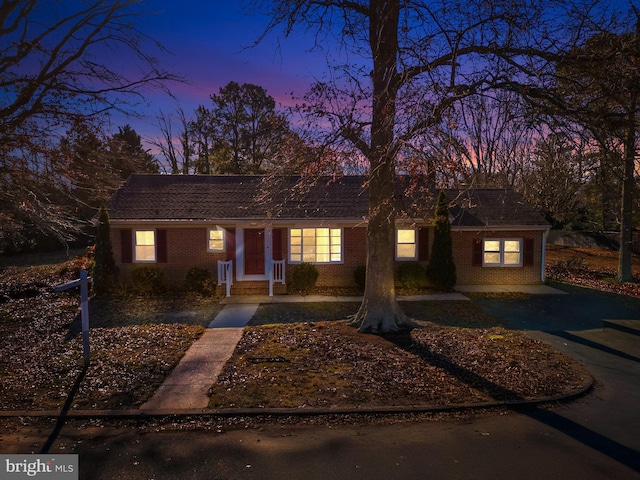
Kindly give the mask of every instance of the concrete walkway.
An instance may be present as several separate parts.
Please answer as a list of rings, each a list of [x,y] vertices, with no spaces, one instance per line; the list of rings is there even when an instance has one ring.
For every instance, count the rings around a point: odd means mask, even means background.
[[[457,285],[454,292],[450,293],[398,296],[398,301],[464,301],[469,299],[463,293],[500,293],[519,292],[534,295],[566,295],[567,292],[545,285]],[[261,295],[237,295],[224,298],[219,302],[224,305],[235,304],[252,304],[293,303],[347,302],[358,303],[362,301],[362,296],[303,295],[277,295],[273,296]]]
[[[547,285],[456,285],[455,289],[459,292],[466,293],[523,293],[535,295],[567,295],[568,293]]]
[[[321,295],[276,295],[272,296],[262,295],[233,295],[235,296],[225,297],[219,303],[224,305],[237,304],[261,304],[284,303],[321,303],[325,302],[338,303],[358,303],[362,302],[363,296],[343,296]],[[448,293],[419,295],[405,296],[398,296],[398,301],[445,301],[450,300],[465,301],[470,299],[461,293]]]
[[[226,306],[209,325],[207,329],[203,334],[187,351],[179,363],[165,380],[151,399],[141,406],[142,412],[152,410],[156,411],[165,410],[174,412],[178,410],[190,409],[207,408],[209,400],[208,392],[210,388],[216,381],[223,367],[234,351],[238,342],[242,336],[243,329],[255,313],[259,304],[249,304],[237,305],[233,304]]]

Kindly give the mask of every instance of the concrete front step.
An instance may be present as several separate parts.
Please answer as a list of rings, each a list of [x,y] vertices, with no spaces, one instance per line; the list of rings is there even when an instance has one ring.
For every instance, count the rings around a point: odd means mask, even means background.
[[[269,281],[244,281],[234,283],[231,288],[231,296],[244,295],[268,295],[269,291]],[[274,294],[282,294],[286,293],[286,285],[278,283],[273,285]]]

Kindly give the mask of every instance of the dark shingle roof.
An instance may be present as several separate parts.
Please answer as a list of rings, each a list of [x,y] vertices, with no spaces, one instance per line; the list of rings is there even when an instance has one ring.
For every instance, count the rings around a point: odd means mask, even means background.
[[[508,226],[545,226],[549,225],[544,219],[521,195],[510,189],[462,189],[460,190],[446,190],[447,198],[452,204],[450,212],[452,226],[467,227],[476,227],[486,228]]]
[[[199,221],[253,219],[327,219],[362,220],[368,215],[368,197],[363,176],[349,176],[321,179],[305,193],[298,195],[291,193],[298,177],[281,178],[278,185],[267,189],[264,176],[203,175],[190,176],[134,174],[114,195],[108,205],[111,220]],[[454,226],[489,227],[512,225],[527,226],[545,226],[545,221],[520,196],[511,190],[497,189],[478,189],[469,191],[447,190],[447,198],[453,204],[450,208]],[[397,197],[399,210],[407,211],[411,216],[429,218],[433,215],[434,194],[431,199],[414,202],[404,196],[400,186]]]

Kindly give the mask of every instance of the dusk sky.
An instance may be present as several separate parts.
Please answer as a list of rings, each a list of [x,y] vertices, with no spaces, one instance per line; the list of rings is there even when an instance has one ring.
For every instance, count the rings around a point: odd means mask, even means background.
[[[150,9],[159,13],[145,16],[140,28],[144,33],[161,42],[170,53],[162,57],[165,69],[184,78],[188,83],[172,83],[170,87],[175,100],[159,92],[148,96],[149,105],[138,110],[145,116],[141,119],[123,119],[113,116],[114,128],[127,121],[144,137],[161,133],[154,125],[159,111],[168,114],[173,112],[180,106],[188,116],[200,105],[210,106],[209,96],[231,81],[256,84],[262,87],[280,104],[292,104],[291,93],[301,97],[315,78],[327,70],[323,53],[308,53],[313,42],[301,35],[286,39],[273,34],[256,47],[250,48],[263,30],[268,19],[258,15],[246,15],[237,1],[163,0],[151,0],[145,5]]]
[[[280,104],[289,105],[293,103],[291,96],[301,97],[316,78],[322,77],[327,72],[327,63],[323,52],[308,52],[313,45],[313,37],[297,34],[288,38],[273,33],[256,47],[250,47],[263,31],[268,19],[264,16],[244,12],[240,1],[234,0],[221,1],[183,0],[147,0],[145,7],[157,13],[142,17],[140,28],[144,33],[161,42],[170,53],[162,57],[162,64],[165,69],[184,78],[188,83],[183,84],[173,83],[170,87],[175,99],[159,92],[151,93],[147,96],[148,105],[139,108],[142,118],[124,118],[116,116],[112,117],[113,129],[129,122],[144,139],[151,136],[160,137],[160,132],[157,126],[157,117],[160,111],[167,115],[175,112],[180,106],[189,118],[198,105],[210,106],[209,96],[231,81],[256,84],[262,87]],[[604,5],[625,5],[622,10],[629,11],[629,0],[610,0]]]

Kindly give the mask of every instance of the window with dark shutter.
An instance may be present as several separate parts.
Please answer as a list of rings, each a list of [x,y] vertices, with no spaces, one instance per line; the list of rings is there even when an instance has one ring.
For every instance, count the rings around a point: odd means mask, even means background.
[[[120,229],[121,243],[121,259],[122,263],[132,263],[133,259],[133,248],[132,229]]]
[[[534,239],[530,238],[524,238],[523,266],[529,266],[529,267],[534,265]]]
[[[167,233],[167,229],[156,229],[157,243],[156,247],[157,261],[159,263],[168,263],[168,254]]]
[[[472,250],[472,266],[483,266],[483,244],[482,239],[473,239]]]
[[[418,232],[418,261],[429,261],[429,230],[426,228],[420,228]]]
[[[284,229],[276,228],[278,229],[273,229],[272,234],[272,254],[273,260],[283,260],[283,233]]]

